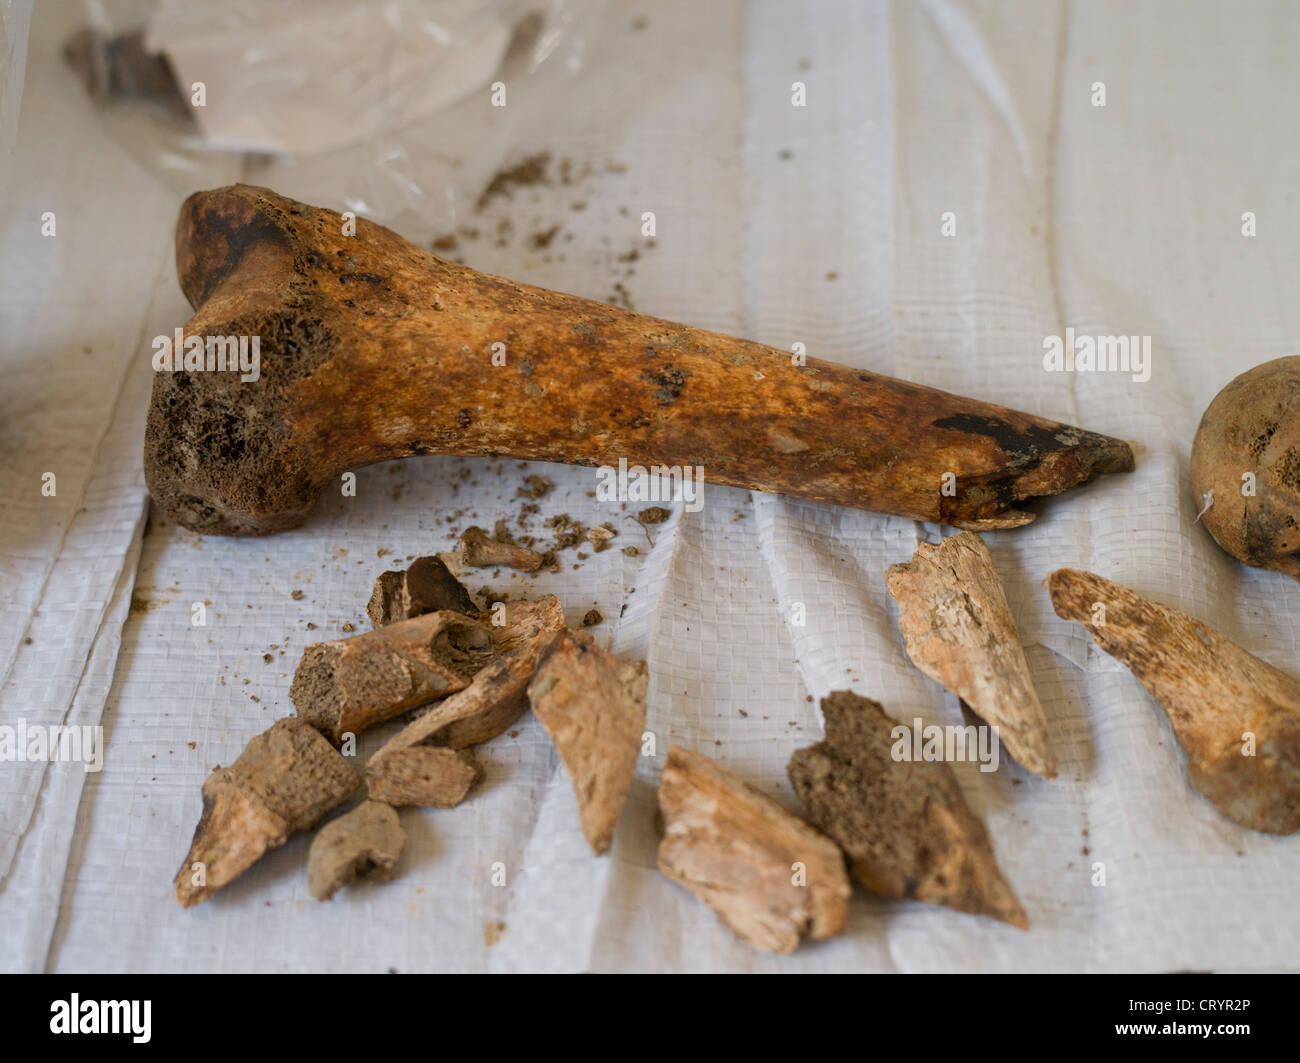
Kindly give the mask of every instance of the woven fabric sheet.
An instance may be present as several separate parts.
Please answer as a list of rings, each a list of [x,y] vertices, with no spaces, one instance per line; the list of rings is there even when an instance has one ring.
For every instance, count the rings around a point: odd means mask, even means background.
[[[995,774],[954,766],[1032,923],[1029,932],[932,907],[856,894],[845,934],[783,958],[754,953],[655,867],[654,791],[671,743],[702,750],[794,810],[784,768],[791,751],[820,738],[816,698],[845,687],[877,699],[898,719],[961,723],[959,703],[908,662],[882,572],[941,529],[881,515],[707,486],[704,507],[643,530],[628,508],[598,501],[591,469],[427,457],[359,470],[356,497],[328,494],[304,529],[263,540],[204,539],[155,517],[143,537],[139,445],[150,377],[143,340],[187,318],[165,250],[177,203],[128,162],[78,181],[47,130],[85,104],[63,81],[38,11],[4,249],[6,508],[1,516],[3,715],[103,720],[105,770],[6,764],[0,774],[0,954],[15,970],[894,971],[1295,969],[1300,951],[1300,839],[1254,834],[1224,819],[1188,785],[1183,755],[1163,714],[1130,674],[1052,612],[1043,579],[1058,566],[1086,568],[1197,615],[1282,669],[1300,674],[1300,590],[1294,581],[1233,563],[1196,524],[1187,460],[1199,412],[1234,374],[1295,350],[1300,178],[1300,12],[1286,3],[800,3],[759,1],[594,7],[583,68],[549,83],[544,101],[519,96],[483,135],[482,99],[449,111],[440,148],[463,181],[448,225],[480,228],[456,253],[480,268],[823,357],[1033,411],[1133,441],[1138,468],[1055,500],[1033,526],[986,536],[1023,638],[1063,770],[1053,782],[1032,777],[1005,756]],[[616,527],[615,547],[539,577],[484,574],[469,586],[559,594],[572,622],[598,607],[600,642],[650,665],[648,716],[658,755],[644,758],[609,853],[594,859],[583,841],[569,780],[546,733],[530,718],[483,750],[487,778],[460,808],[402,812],[410,843],[393,882],[360,884],[319,905],[306,891],[307,835],[296,837],[207,904],[182,912],[170,890],[199,813],[201,781],[291,707],[288,685],[304,644],[364,626],[374,576],[409,557],[450,548],[456,528],[517,517],[526,474],[554,481],[531,525],[557,513]],[[1045,372],[1043,341],[1065,332],[1151,336],[1151,375]],[[545,150],[553,177],[473,214],[483,177]],[[338,203],[329,170],[270,165],[244,176],[294,196]],[[33,238],[34,216],[62,196],[59,240]],[[49,505],[39,497],[40,473],[55,460],[73,471]],[[653,247],[640,234],[643,212],[657,216]],[[363,757],[393,731],[363,735]],[[792,107],[793,83],[805,84],[807,107]]]

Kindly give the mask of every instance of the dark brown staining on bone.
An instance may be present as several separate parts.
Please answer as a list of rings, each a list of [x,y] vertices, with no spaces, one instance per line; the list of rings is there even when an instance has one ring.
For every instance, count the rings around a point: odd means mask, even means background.
[[[366,610],[374,628],[443,610],[470,615],[477,614],[477,608],[470,593],[450,571],[442,560],[434,555],[416,559],[407,569],[384,572],[378,579]]]
[[[826,737],[822,743],[796,751],[788,765],[789,778],[812,823],[839,844],[846,854],[854,877],[869,889],[886,896],[906,897],[998,919],[1026,929],[1027,916],[999,869],[985,828],[969,809],[949,766],[941,761],[896,760],[893,755],[895,723],[876,702],[842,690],[821,700]]]
[[[334,335],[319,319],[286,312],[250,314],[233,320],[203,325],[202,336],[259,336],[259,380],[244,382],[239,371],[217,372],[160,371],[154,374],[154,391],[145,433],[146,471],[150,491],[165,509],[176,507],[199,530],[232,530],[239,535],[263,531],[256,520],[231,514],[269,512],[302,506],[301,494],[310,479],[289,445],[290,433],[284,417],[292,386],[330,358],[338,346]],[[233,520],[232,529],[219,527]]]
[[[641,379],[659,385],[654,392],[655,397],[661,404],[668,405],[677,400],[685,387],[687,377],[691,375],[689,371],[676,368],[669,363],[660,371],[646,370],[641,373]]]
[[[1039,458],[1042,452],[1062,449],[1064,445],[1053,430],[1032,424],[1019,429],[1000,418],[971,414],[959,414],[938,419],[933,422],[935,427],[959,431],[990,438],[1006,453],[1013,456],[1011,465],[1018,468]]]

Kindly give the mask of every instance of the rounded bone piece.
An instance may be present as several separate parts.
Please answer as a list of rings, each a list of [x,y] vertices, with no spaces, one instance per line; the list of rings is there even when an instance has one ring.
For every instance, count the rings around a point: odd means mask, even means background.
[[[324,826],[312,841],[308,856],[309,890],[317,900],[329,900],[343,886],[364,875],[381,878],[390,876],[406,844],[406,836],[395,810],[383,801],[370,799]]]
[[[1233,379],[1213,400],[1203,415],[1194,440],[1191,458],[1191,481],[1200,521],[1224,550],[1247,565],[1272,569],[1300,579],[1300,355],[1263,363]]]

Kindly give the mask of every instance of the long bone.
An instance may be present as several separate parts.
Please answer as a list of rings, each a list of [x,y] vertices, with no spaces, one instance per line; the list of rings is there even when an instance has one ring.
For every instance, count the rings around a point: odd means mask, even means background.
[[[1035,519],[1025,503],[1134,466],[1132,451],[1122,441],[1003,407],[812,358],[797,366],[789,352],[507,280],[438,258],[382,227],[358,218],[349,236],[340,215],[246,185],[192,194],[181,209],[175,242],[180,283],[195,311],[184,337],[257,337],[260,373],[157,371],[145,437],[145,471],[151,494],[164,513],[197,532],[265,535],[304,522],[321,490],[346,472],[387,459],[420,454],[493,455],[594,466],[699,467],[709,482],[830,502],[974,529],[1016,527]]]

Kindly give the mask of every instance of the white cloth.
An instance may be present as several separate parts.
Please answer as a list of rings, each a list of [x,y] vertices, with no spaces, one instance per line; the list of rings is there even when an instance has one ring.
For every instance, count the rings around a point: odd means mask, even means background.
[[[1295,969],[1300,951],[1300,839],[1254,834],[1224,819],[1188,784],[1183,755],[1163,714],[1131,675],[1053,613],[1042,580],[1057,566],[1083,567],[1198,615],[1281,669],[1300,674],[1300,586],[1235,564],[1196,525],[1186,463],[1199,412],[1234,374],[1295,349],[1300,221],[1291,208],[1299,180],[1300,15],[1284,2],[1241,10],[1215,3],[759,3],[654,4],[641,30],[619,6],[593,9],[601,36],[582,73],[551,85],[546,100],[506,107],[463,164],[462,207],[496,167],[542,149],[593,172],[579,183],[520,188],[501,214],[574,234],[543,250],[484,237],[461,251],[473,266],[602,299],[620,277],[641,310],[1034,411],[1133,441],[1139,467],[1053,501],[1033,526],[986,536],[1026,644],[1063,770],[1056,781],[1037,780],[1005,757],[995,776],[958,764],[957,774],[1031,920],[1029,933],[942,909],[856,894],[845,934],[783,958],[754,953],[703,905],[655,871],[654,788],[672,742],[704,751],[795,809],[783,770],[790,753],[821,734],[814,699],[845,686],[880,700],[896,718],[957,723],[958,704],[908,662],[881,572],[938,529],[870,513],[707,487],[705,508],[644,533],[628,514],[594,501],[591,470],[425,457],[359,471],[357,498],[328,496],[304,529],[264,540],[205,539],[154,519],[135,570],[131,533],[140,514],[139,434],[149,375],[141,341],[187,317],[161,248],[176,205],[138,202],[125,163],[100,179],[113,193],[56,177],[62,147],[41,135],[83,105],[57,79],[48,45],[33,51],[0,289],[7,330],[5,431],[21,460],[5,459],[3,646],[10,657],[0,714],[105,713],[106,768],[75,786],[53,766],[39,779],[3,765],[0,818],[12,863],[0,890],[0,955],[16,970],[395,970],[916,971]],[[644,759],[610,853],[594,859],[582,839],[570,784],[547,736],[531,718],[484,750],[487,779],[457,810],[402,812],[410,843],[394,882],[361,884],[320,905],[306,891],[307,835],[296,837],[203,907],[179,910],[170,889],[198,815],[203,777],[291,707],[287,688],[303,644],[360,624],[374,575],[410,556],[448,548],[451,528],[513,516],[526,471],[557,482],[542,511],[613,523],[640,558],[609,550],[556,574],[508,585],[558,593],[574,619],[596,604],[615,651],[650,662],[649,720],[659,755]],[[1152,336],[1152,379],[1044,372],[1043,339],[1065,331]],[[83,459],[71,481],[106,485],[45,513],[30,496],[56,445]],[[72,564],[83,622],[53,615],[45,572]],[[91,559],[72,552],[56,523],[76,519],[114,528]],[[33,218],[58,191],[70,204],[57,243],[32,238]],[[255,178],[292,195],[329,179],[273,169]],[[442,149],[453,157],[469,139],[466,104],[448,113]],[[16,441],[9,420],[57,397],[71,423],[28,416]],[[104,379],[74,352],[90,321]],[[121,626],[122,597],[133,573],[138,608]],[[656,247],[640,238],[642,212],[656,212]],[[49,636],[20,644],[37,608]],[[191,626],[191,603],[207,601],[207,627]],[[1258,236],[1241,236],[1244,211],[1257,215]],[[793,82],[806,84],[807,107],[791,106]],[[106,393],[132,361],[119,403]],[[48,377],[16,373],[23,365],[55,367]],[[118,661],[106,699],[104,657]],[[637,247],[634,276],[617,258]]]

